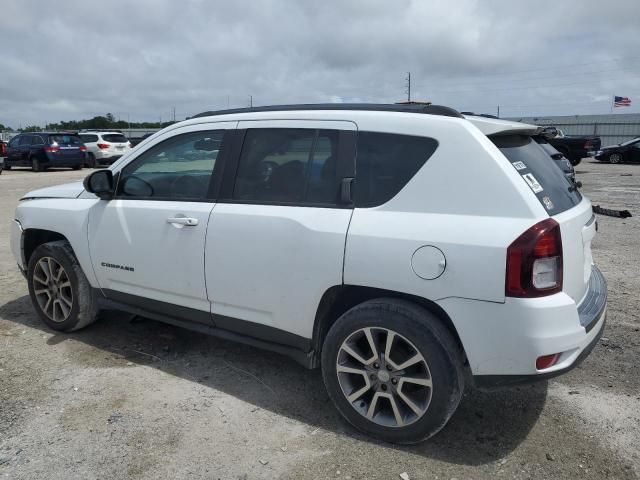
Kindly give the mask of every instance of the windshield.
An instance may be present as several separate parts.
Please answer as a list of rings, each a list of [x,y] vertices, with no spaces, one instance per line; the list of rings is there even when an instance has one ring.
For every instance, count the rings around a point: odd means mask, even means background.
[[[620,145],[622,146],[626,146],[634,143],[640,141],[640,137],[636,138],[635,138],[626,142],[621,143]]]
[[[554,215],[570,209],[579,203],[582,199],[581,195],[575,186],[571,184],[546,151],[530,137],[521,135],[503,135],[490,138],[517,171],[550,215]]]

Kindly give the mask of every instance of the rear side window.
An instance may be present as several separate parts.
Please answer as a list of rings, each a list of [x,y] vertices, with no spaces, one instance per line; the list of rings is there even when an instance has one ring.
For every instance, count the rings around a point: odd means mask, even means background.
[[[339,188],[339,181],[337,177],[337,162],[338,132],[333,130],[299,129],[249,129],[246,134],[240,159],[233,195],[234,199],[251,202],[313,204],[336,204]]]
[[[504,135],[504,136],[489,137],[515,168],[546,210],[552,215],[558,214],[571,208],[580,203],[582,197],[576,187],[571,184],[560,169],[556,166],[548,153],[530,137],[521,135]]]
[[[29,135],[25,135],[20,137],[19,138],[19,145],[30,145],[31,143],[31,136]]]
[[[380,205],[390,200],[407,184],[435,151],[438,145],[437,140],[430,138],[387,133],[359,132],[357,143],[356,174],[354,198],[356,207],[371,207]]]
[[[73,135],[58,134],[60,135],[51,135],[48,140],[50,144],[56,143],[60,145],[81,145],[82,143],[81,139],[77,136]]]
[[[93,134],[81,134],[83,135],[79,135],[79,136],[84,143],[88,143],[97,142],[98,140],[98,136]]]
[[[120,134],[103,134],[102,136],[103,140],[112,143],[127,143],[128,141],[126,137],[124,135]]]

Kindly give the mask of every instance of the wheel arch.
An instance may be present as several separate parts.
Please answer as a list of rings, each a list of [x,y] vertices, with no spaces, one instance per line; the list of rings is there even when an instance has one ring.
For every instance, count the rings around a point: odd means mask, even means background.
[[[341,315],[350,309],[364,302],[378,298],[390,298],[406,300],[421,306],[436,316],[453,336],[467,365],[465,350],[454,323],[444,309],[434,302],[426,298],[400,292],[370,287],[351,285],[338,285],[330,288],[323,294],[317,310],[313,329],[312,348],[315,353],[314,357],[318,360],[313,362],[314,367],[319,366],[319,360],[324,340],[329,330]]]
[[[41,245],[50,242],[63,240],[71,245],[68,239],[62,233],[44,229],[28,228],[24,230],[22,237],[21,249],[23,265],[25,270],[27,269],[31,256],[36,249]]]

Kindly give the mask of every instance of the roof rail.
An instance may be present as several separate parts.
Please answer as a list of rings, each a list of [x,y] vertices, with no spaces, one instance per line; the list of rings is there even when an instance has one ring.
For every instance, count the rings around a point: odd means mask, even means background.
[[[414,104],[379,104],[357,103],[332,103],[328,104],[307,104],[277,105],[254,107],[202,112],[189,118],[194,118],[241,113],[266,112],[289,111],[313,110],[317,111],[326,110],[346,110],[369,111],[395,112],[414,113],[437,115],[452,117],[463,117],[459,112],[449,107],[436,105]]]

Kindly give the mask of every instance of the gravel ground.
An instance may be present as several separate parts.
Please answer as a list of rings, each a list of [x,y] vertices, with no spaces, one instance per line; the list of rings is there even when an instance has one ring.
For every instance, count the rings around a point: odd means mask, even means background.
[[[640,347],[640,222],[637,216],[626,220],[598,217],[599,233],[594,243],[594,256],[609,282],[610,296],[608,326],[599,345],[581,367],[547,383],[490,393],[468,390],[456,414],[440,434],[427,443],[411,447],[398,447],[373,441],[357,433],[340,418],[326,396],[319,371],[307,371],[285,357],[146,320],[110,313],[85,331],[61,335],[45,328],[30,306],[26,285],[10,255],[8,228],[19,196],[32,189],[82,178],[88,170],[35,173],[15,170],[0,175],[0,478],[23,479],[197,478],[218,479],[290,478],[295,479],[397,479],[405,471],[411,479],[551,478],[614,479],[638,478],[640,471],[640,384],[638,362]],[[577,168],[586,193],[597,204],[612,208],[626,208],[640,216],[640,165],[601,165],[585,161]]]

